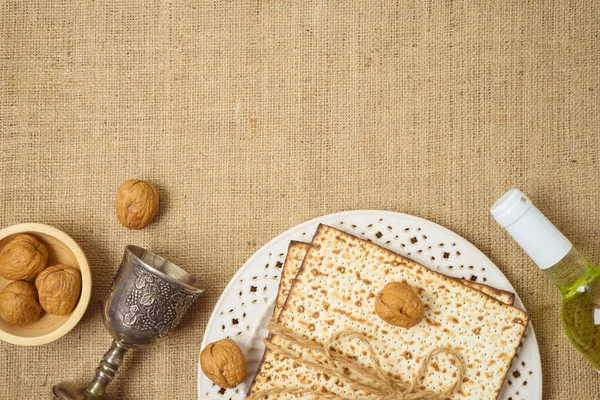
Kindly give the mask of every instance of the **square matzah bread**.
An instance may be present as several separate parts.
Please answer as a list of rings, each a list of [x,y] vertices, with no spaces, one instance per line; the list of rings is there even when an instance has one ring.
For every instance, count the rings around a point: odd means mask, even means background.
[[[284,305],[297,273],[299,270],[310,245],[304,242],[292,241],[289,246],[287,254],[283,265],[278,293],[275,302],[275,306],[273,312],[273,317],[276,321],[279,316],[280,312]],[[505,304],[514,305],[514,294],[507,291],[501,290],[479,283],[464,279],[459,279],[460,282],[465,285],[481,291],[486,294],[500,301]]]
[[[273,313],[273,319],[277,320],[284,305],[297,273],[299,271],[310,244],[302,242],[292,241],[289,246],[288,251],[282,269],[280,283]],[[460,282],[483,292],[488,295],[506,304],[511,305],[514,303],[514,294],[485,285],[460,278]],[[256,374],[261,374],[274,360],[275,354],[271,354],[270,350],[266,349],[262,360]]]
[[[273,319],[277,320],[284,305],[297,273],[308,250],[310,244],[302,242],[292,241],[289,246],[288,251],[282,269],[280,284],[273,312]],[[459,282],[481,291],[490,296],[506,304],[511,305],[514,303],[514,294],[485,285],[463,279]],[[274,360],[275,354],[269,354],[270,350],[266,349],[263,359],[258,369],[257,374],[261,374],[265,367],[271,364]]]
[[[477,291],[464,286],[454,280],[429,270],[400,256],[330,227],[320,226],[280,318],[283,325],[322,343],[333,333],[345,329],[354,329],[366,335],[376,348],[385,370],[403,380],[411,379],[424,357],[434,348],[442,346],[452,347],[461,353],[466,366],[466,378],[460,389],[453,395],[452,399],[496,399],[527,322],[527,314],[515,308],[503,304]],[[268,353],[256,378],[252,393],[276,386],[311,387],[340,394],[346,398],[370,398],[367,394],[340,385],[334,379],[315,372],[276,354]],[[426,305],[425,321],[410,329],[396,328],[384,323],[374,314],[372,301],[385,282],[406,280],[417,291]],[[453,368],[443,356],[439,356],[429,370],[422,388],[438,391],[452,383]],[[359,356],[357,348],[342,345],[341,350]],[[281,340],[274,336],[273,341]]]

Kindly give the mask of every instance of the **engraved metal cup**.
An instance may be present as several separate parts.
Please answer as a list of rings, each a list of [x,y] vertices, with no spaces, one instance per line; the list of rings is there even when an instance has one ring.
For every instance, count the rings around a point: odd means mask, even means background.
[[[53,400],[108,400],[105,394],[106,388],[115,376],[126,352],[130,349],[150,345],[165,337],[179,322],[189,307],[204,290],[200,282],[177,266],[164,258],[151,252],[136,246],[127,246],[119,269],[104,301],[103,314],[104,324],[114,338],[112,345],[97,368],[95,378],[84,388],[68,382],[62,382],[52,388]]]

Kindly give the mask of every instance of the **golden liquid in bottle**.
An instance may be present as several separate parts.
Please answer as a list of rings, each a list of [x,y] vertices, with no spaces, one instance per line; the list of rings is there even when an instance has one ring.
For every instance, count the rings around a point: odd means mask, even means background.
[[[560,262],[545,271],[560,290],[563,298],[562,309],[562,323],[569,340],[588,360],[596,370],[600,370],[600,268],[590,263],[576,250],[572,249]]]

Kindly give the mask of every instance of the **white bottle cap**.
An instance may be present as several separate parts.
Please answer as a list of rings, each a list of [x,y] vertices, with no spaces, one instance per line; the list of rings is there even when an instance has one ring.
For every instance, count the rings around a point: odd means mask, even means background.
[[[491,213],[496,220],[514,239],[541,269],[546,269],[558,263],[572,248],[572,244],[532,203],[530,199],[518,189],[511,189],[495,202],[491,209]]]

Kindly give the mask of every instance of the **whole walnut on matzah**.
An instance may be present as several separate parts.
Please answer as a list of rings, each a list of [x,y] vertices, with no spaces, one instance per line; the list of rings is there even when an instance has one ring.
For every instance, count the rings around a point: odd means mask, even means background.
[[[42,308],[37,300],[38,296],[35,287],[31,283],[23,281],[14,281],[7,285],[0,293],[0,318],[12,325],[25,325],[37,321],[40,316]]]
[[[408,284],[400,282],[392,282],[385,285],[381,291],[377,296],[375,302],[375,311],[380,318],[391,325],[407,328],[415,326],[423,319],[424,307],[421,300]]]
[[[158,192],[155,186],[147,182],[134,179],[129,179],[122,184],[117,191],[116,200],[116,213],[119,220],[126,228],[138,230],[142,229],[150,223],[158,211],[159,203],[159,197]]]
[[[56,265],[47,268],[36,278],[35,285],[38,291],[40,304],[47,313],[58,315],[64,315],[68,314],[73,310],[79,299],[82,284],[80,271],[75,268],[63,265]]]
[[[223,388],[233,388],[244,381],[246,374],[246,362],[243,353],[237,344],[232,339],[224,339],[210,344],[201,352],[200,359],[201,367],[205,375],[214,383]]]
[[[26,280],[35,278],[45,267],[48,257],[48,252],[45,246],[37,240],[34,236],[26,234],[19,234],[5,246],[0,253],[0,276],[10,280]]]

